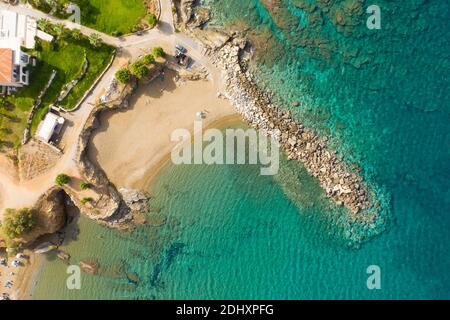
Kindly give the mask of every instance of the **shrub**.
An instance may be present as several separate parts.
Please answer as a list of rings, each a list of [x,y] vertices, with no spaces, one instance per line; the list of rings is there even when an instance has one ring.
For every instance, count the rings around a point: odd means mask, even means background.
[[[91,188],[91,184],[88,183],[83,181],[83,182],[80,183],[80,189],[82,190],[86,190]]]
[[[60,174],[56,177],[55,182],[58,186],[62,186],[68,184],[70,181],[70,177],[65,174]]]
[[[42,51],[42,40],[40,38],[36,37],[35,38],[35,50],[39,52]]]
[[[82,38],[82,34],[80,30],[78,29],[73,29],[71,32],[71,34],[72,38],[76,40],[80,40]]]
[[[147,22],[150,28],[153,28],[158,22],[158,20],[156,16],[152,13],[150,13],[147,17]]]
[[[136,78],[141,79],[147,74],[148,70],[146,66],[144,65],[142,61],[137,61],[131,65],[131,72]]]
[[[1,226],[2,232],[5,235],[10,239],[13,239],[32,229],[34,225],[34,218],[32,213],[29,209],[25,208],[20,210],[10,209],[6,209],[4,213],[3,221]]]
[[[142,26],[138,24],[138,25],[133,26],[131,30],[132,33],[135,33],[143,30]]]
[[[153,55],[156,57],[163,57],[165,56],[165,52],[164,52],[163,48],[159,47],[155,47],[154,49],[153,47]]]
[[[55,24],[51,25],[52,31],[58,36],[62,35],[64,32],[65,28],[64,24],[58,23],[60,24]]]
[[[152,54],[148,54],[144,56],[141,61],[146,65],[149,65],[155,62],[155,58]]]
[[[6,241],[7,248],[6,249],[8,256],[14,256],[18,253],[22,251],[23,248],[22,243],[9,240],[10,241]]]
[[[122,36],[122,32],[120,31],[116,31],[118,30],[112,32],[112,36],[117,37],[118,37]]]
[[[130,71],[126,68],[122,68],[116,72],[115,77],[118,81],[125,84],[126,83],[128,83],[131,79],[131,75]]]
[[[49,31],[49,30],[51,27],[51,22],[47,19],[40,19],[37,21],[37,25],[39,29],[45,32]]]
[[[81,202],[82,205],[86,205],[88,202],[92,202],[94,200],[90,197],[86,197],[82,199]]]

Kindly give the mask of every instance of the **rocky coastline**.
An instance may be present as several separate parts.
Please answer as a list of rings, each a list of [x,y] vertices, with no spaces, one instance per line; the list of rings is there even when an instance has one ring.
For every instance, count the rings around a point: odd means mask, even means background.
[[[140,190],[118,189],[108,178],[105,172],[88,157],[88,150],[93,135],[100,125],[99,118],[100,114],[107,111],[117,111],[128,108],[130,100],[134,94],[138,86],[136,79],[132,79],[131,83],[126,85],[121,85],[114,79],[104,96],[106,100],[92,110],[79,137],[77,159],[77,165],[82,176],[94,187],[96,192],[102,196],[91,209],[83,209],[83,213],[92,219],[106,226],[121,229],[130,229],[133,225],[133,217],[137,212],[144,213],[147,211],[147,201],[150,197]],[[152,76],[153,79],[158,76],[159,72]]]

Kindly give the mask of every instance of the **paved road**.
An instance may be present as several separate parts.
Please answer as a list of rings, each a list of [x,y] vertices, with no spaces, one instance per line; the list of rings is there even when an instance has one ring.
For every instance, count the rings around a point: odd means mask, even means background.
[[[91,93],[77,110],[70,113],[69,117],[73,122],[73,126],[65,132],[64,142],[66,146],[63,155],[56,165],[47,173],[30,181],[21,182],[0,171],[0,217],[4,208],[30,206],[47,190],[54,185],[54,179],[61,171],[74,176],[80,176],[75,162],[77,149],[77,141],[83,127],[98,98],[114,77],[115,72],[120,68],[127,59],[134,59],[146,52],[150,51],[152,47],[161,46],[168,52],[173,52],[175,44],[179,43],[185,47],[195,62],[200,64],[207,68],[213,82],[220,81],[220,73],[202,53],[203,48],[190,38],[180,33],[174,31],[174,27],[170,0],[161,0],[161,14],[159,26],[140,35],[132,35],[120,38],[113,37],[83,26],[77,26],[67,21],[58,19],[25,5],[12,6],[0,2],[0,9],[7,9],[40,19],[44,18],[54,23],[62,23],[69,28],[78,27],[83,34],[88,35],[95,33],[99,34],[103,41],[118,48],[119,52],[113,63]]]

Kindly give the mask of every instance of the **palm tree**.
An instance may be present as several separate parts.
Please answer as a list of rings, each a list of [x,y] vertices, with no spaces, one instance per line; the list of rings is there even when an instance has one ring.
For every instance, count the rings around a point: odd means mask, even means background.
[[[52,26],[53,31],[59,36],[63,35],[64,34],[65,26],[61,23],[57,24],[56,24]]]
[[[96,47],[100,46],[101,42],[101,38],[98,34],[94,33],[93,33],[89,35],[89,40],[90,44],[94,46],[95,47]]]
[[[48,30],[50,28],[51,24],[49,20],[44,18],[42,18],[38,20],[37,23],[38,28],[44,31]]]

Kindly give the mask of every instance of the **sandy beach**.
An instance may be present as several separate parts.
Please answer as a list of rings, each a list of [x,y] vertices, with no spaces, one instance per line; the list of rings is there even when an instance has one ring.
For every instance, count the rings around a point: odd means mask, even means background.
[[[168,70],[165,74],[164,79],[157,79],[148,84],[141,84],[130,104],[131,108],[123,112],[111,112],[101,115],[101,126],[97,131],[93,138],[90,150],[90,158],[103,168],[111,181],[119,187],[136,188],[143,188],[166,162],[170,159],[170,153],[176,142],[170,142],[170,135],[175,129],[184,128],[193,131],[194,121],[198,121],[197,112],[202,111],[206,114],[203,124],[204,128],[217,125],[224,121],[237,120],[238,116],[228,101],[217,97],[217,92],[212,82],[203,80],[197,81],[188,81],[177,84],[175,80],[176,72]]]
[[[42,262],[42,257],[28,250],[24,250],[24,254],[26,258],[17,259],[11,256],[8,260],[8,266],[0,265],[0,294],[7,293],[11,299],[16,299],[25,300],[30,299],[32,286],[35,280],[36,275],[39,273]],[[21,266],[17,267],[10,266],[13,260],[17,260],[21,262]],[[11,289],[4,286],[9,281],[12,285]]]

